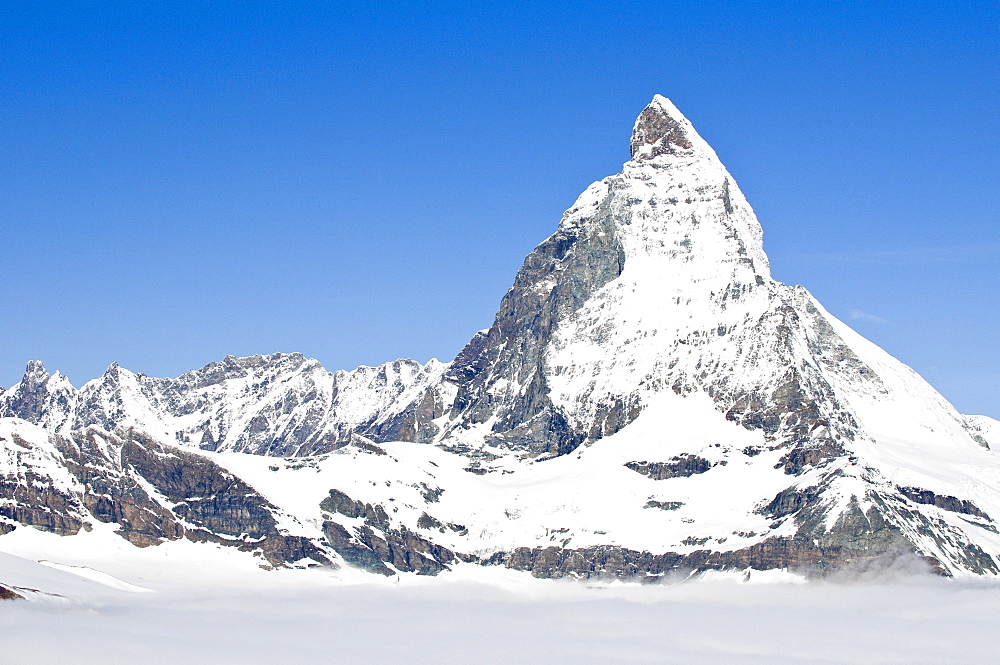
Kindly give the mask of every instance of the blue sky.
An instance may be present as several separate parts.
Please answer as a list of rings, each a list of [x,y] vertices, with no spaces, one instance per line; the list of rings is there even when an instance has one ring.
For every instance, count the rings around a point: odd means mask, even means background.
[[[628,154],[630,124],[655,92],[671,98],[719,153],[759,215],[776,278],[808,287],[831,312],[921,373],[962,411],[1000,417],[1000,268],[998,81],[1000,22],[995,4],[984,2],[674,3],[407,3],[7,2],[0,13],[0,308],[0,386],[16,383],[27,360],[36,358],[82,385],[112,362],[149,375],[174,376],[226,356],[299,350],[334,370],[406,357],[451,359],[475,330],[487,327],[525,254],[555,229],[562,212],[590,182],[619,171]]]

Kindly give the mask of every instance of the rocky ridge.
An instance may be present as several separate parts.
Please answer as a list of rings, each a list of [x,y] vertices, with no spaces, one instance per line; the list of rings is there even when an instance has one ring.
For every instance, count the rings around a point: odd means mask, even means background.
[[[38,360],[29,362],[23,380],[3,394],[0,404],[0,417],[16,417],[61,434],[96,425],[110,432],[120,427],[133,427],[175,444],[204,450],[278,456],[300,456],[329,452],[350,442],[353,433],[381,439],[380,433],[392,427],[393,418],[410,404],[421,389],[437,380],[446,367],[434,360],[425,365],[402,359],[377,367],[360,367],[352,371],[329,372],[318,363],[297,353],[239,358],[231,356],[171,380],[133,373],[114,364],[101,376],[76,390],[61,373],[49,374]]]

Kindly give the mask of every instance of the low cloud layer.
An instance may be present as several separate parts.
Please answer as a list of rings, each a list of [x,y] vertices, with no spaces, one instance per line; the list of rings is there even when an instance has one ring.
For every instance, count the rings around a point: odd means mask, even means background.
[[[691,663],[747,664],[804,663],[985,663],[993,659],[995,619],[1000,609],[1000,588],[993,582],[964,582],[926,577],[903,565],[883,575],[804,584],[740,584],[724,581],[686,582],[644,587],[618,584],[597,588],[571,583],[526,582],[511,590],[443,579],[399,586],[307,584],[230,587],[181,587],[149,593],[107,592],[85,601],[9,602],[0,613],[0,634],[6,663],[145,664],[206,663],[244,665],[248,663],[488,664]]]

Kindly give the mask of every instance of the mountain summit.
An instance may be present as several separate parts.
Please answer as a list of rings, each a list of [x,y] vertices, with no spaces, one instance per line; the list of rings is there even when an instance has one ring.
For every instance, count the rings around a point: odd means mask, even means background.
[[[116,367],[79,389],[30,362],[24,380],[0,396],[5,458],[0,528],[16,536],[23,525],[70,535],[105,521],[136,546],[183,538],[246,549],[276,565],[349,564],[379,574],[436,573],[456,565],[504,565],[543,577],[611,575],[656,577],[677,569],[799,570],[811,573],[872,567],[909,555],[945,574],[1000,574],[998,462],[987,441],[995,422],[962,416],[919,376],[827,313],[805,289],[772,280],[756,215],[717,156],[670,101],[658,94],[636,119],[623,171],[591,184],[565,213],[555,232],[527,256],[489,329],[477,333],[451,363],[403,361],[333,373],[296,353],[226,359],[174,379],[154,379]]]
[[[411,415],[406,434],[415,441],[437,441],[447,436],[535,455],[558,455],[623,428],[645,407],[646,398],[664,389],[693,390],[704,387],[690,375],[708,372],[685,365],[699,365],[701,351],[732,355],[735,339],[769,307],[778,286],[771,282],[760,226],[736,184],[712,150],[669,101],[658,95],[637,119],[632,141],[633,157],[619,174],[592,184],[565,213],[557,231],[528,256],[501,305],[493,327],[473,339],[425,399],[441,408]],[[746,319],[748,307],[754,311],[754,321]]]
[[[652,101],[638,117],[634,126],[631,141],[631,151],[632,159],[638,161],[655,157],[661,154],[671,154],[678,150],[689,150],[694,147],[690,135],[697,137],[691,124],[669,100],[660,95],[655,95]]]

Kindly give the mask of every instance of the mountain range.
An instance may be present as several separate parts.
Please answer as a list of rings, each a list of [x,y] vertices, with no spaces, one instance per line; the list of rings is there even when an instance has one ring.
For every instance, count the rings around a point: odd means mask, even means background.
[[[335,373],[297,353],[224,359],[173,379],[153,378],[116,366],[79,388],[31,360],[20,383],[0,393],[0,546],[27,528],[51,532],[70,540],[93,531],[143,549],[183,538],[206,547],[234,547],[268,566],[353,566],[378,575],[436,574],[457,566],[504,566],[542,577],[657,579],[678,571],[785,569],[813,575],[875,567],[913,556],[943,575],[1000,575],[1000,459],[1000,423],[985,416],[963,416],[917,374],[832,316],[802,286],[789,286],[772,279],[757,216],[716,154],[671,102],[658,94],[636,119],[623,172],[592,183],[567,210],[554,233],[527,256],[489,329],[477,332],[451,362],[402,360]]]

